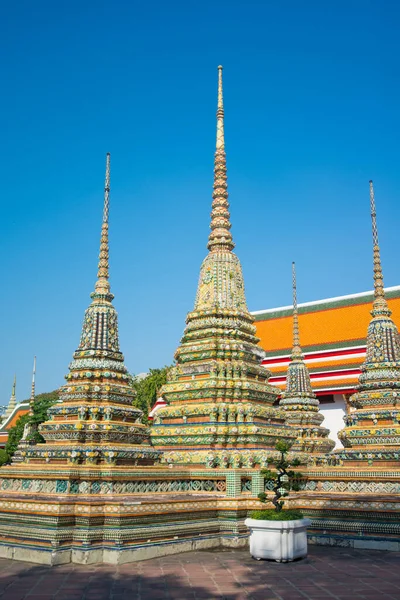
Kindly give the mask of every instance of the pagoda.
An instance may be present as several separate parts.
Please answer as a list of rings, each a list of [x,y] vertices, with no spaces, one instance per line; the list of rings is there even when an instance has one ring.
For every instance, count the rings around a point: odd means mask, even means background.
[[[349,403],[355,410],[344,418],[346,426],[338,435],[345,448],[337,454],[346,466],[369,463],[369,465],[400,466],[400,411],[399,407],[400,393],[400,342],[398,330],[391,317],[391,313],[385,297],[376,216],[373,182],[370,181],[370,198],[372,225],[374,277],[374,299],[371,313],[372,317],[368,328],[366,357],[362,366],[357,391],[350,398]]]
[[[156,411],[151,430],[153,444],[164,451],[164,461],[180,464],[205,464],[210,467],[251,467],[257,464],[267,464],[278,439],[292,440],[297,436],[292,427],[285,425],[285,415],[283,410],[273,406],[280,392],[268,383],[270,374],[260,363],[265,353],[258,345],[253,318],[247,309],[242,271],[239,259],[233,252],[234,246],[231,231],[227,184],[227,175],[224,132],[224,118],[222,68],[218,66],[218,91],[217,128],[211,225],[208,246],[209,252],[201,266],[194,310],[188,314],[184,333],[175,355],[176,366],[170,370],[168,380],[162,390],[162,396],[169,405]]]
[[[282,394],[280,405],[284,410],[287,416],[286,423],[295,427],[298,437],[292,447],[292,451],[300,451],[312,454],[323,454],[331,451],[336,443],[328,437],[329,430],[321,426],[324,418],[319,409],[319,402],[312,388],[308,369],[304,361],[300,341],[297,300],[297,292],[295,262],[292,266],[293,304],[293,345],[290,364],[288,365],[286,382],[286,391]]]
[[[26,449],[30,446],[35,444],[35,434],[37,431],[37,425],[33,421],[33,412],[35,400],[36,362],[36,356],[34,356],[32,376],[31,387],[31,392],[29,402],[29,412],[28,410],[29,419],[24,426],[22,438],[20,440],[17,449],[12,457],[12,464],[23,462],[26,455]]]
[[[16,375],[14,375],[14,378],[12,387],[12,391],[9,402],[7,406],[6,412],[2,415],[2,419],[5,420],[9,417],[17,405],[16,398]]]
[[[108,233],[110,178],[110,154],[107,154],[103,215],[97,280],[91,297],[92,301],[85,314],[79,347],[74,354],[65,385],[60,388],[60,400],[48,410],[49,420],[38,427],[47,443],[28,446],[20,449],[20,460],[31,463],[50,462],[54,464],[120,465],[153,464],[161,455],[150,446],[148,428],[141,422],[142,411],[132,406],[134,395],[131,376],[124,364],[124,358],[119,347],[117,313],[112,303],[114,297],[110,290],[109,275],[109,252]]]

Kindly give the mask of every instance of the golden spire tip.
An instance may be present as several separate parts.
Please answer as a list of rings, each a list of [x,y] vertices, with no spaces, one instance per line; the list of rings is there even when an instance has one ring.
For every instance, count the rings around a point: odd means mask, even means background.
[[[35,399],[35,385],[36,365],[36,356],[34,356],[33,369],[32,375],[31,392],[30,402],[31,408],[31,410]]]
[[[109,209],[110,181],[110,153],[107,151],[106,158],[105,185],[104,190],[104,195],[103,216],[101,232],[100,249],[97,280],[95,286],[95,290],[94,294],[99,294],[103,296],[108,296],[113,297],[110,292],[109,275],[109,252],[108,231]]]
[[[301,352],[299,330],[298,316],[297,295],[297,291],[296,272],[295,263],[293,260],[292,265],[292,282],[293,304],[293,342],[292,357],[297,358],[301,357]]]
[[[224,130],[223,84],[222,68],[221,64],[218,68],[218,97],[216,118],[217,116],[216,147],[214,162],[214,174],[213,197],[211,220],[211,231],[208,244],[208,249],[223,248],[229,250],[233,250],[234,244],[232,239],[228,197],[226,159],[225,153]]]
[[[374,300],[372,314],[373,316],[385,314],[390,316],[391,312],[388,307],[385,297],[382,267],[381,263],[379,242],[378,237],[378,232],[376,216],[376,210],[373,183],[371,179],[369,183],[370,193],[370,206],[372,225],[373,255],[374,287]]]

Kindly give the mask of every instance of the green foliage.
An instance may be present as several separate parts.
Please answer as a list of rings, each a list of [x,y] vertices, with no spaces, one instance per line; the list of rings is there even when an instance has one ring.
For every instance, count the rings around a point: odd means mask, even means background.
[[[48,409],[59,400],[59,395],[58,390],[47,393],[43,393],[36,396],[34,404],[33,415],[31,422],[35,424],[39,424],[47,420],[48,420]]]
[[[47,393],[39,394],[36,396],[33,408],[33,415],[31,416],[27,413],[19,417],[15,425],[9,430],[7,443],[5,447],[5,451],[10,458],[13,456],[23,435],[25,424],[30,423],[34,426],[33,431],[29,438],[37,443],[44,443],[45,440],[37,430],[37,426],[48,419],[48,410],[59,398],[58,390]]]
[[[292,444],[286,441],[282,440],[281,440],[277,442],[276,441],[275,449],[279,452],[286,454],[290,449]]]
[[[274,509],[266,509],[264,510],[258,510],[250,512],[250,518],[258,520],[284,521],[303,519],[303,515],[300,511],[296,510],[282,510],[278,512]]]
[[[167,375],[170,368],[171,367],[165,366],[162,368],[150,369],[149,374],[143,379],[133,381],[133,387],[136,393],[133,405],[143,411],[143,416],[142,420],[146,425],[148,421],[148,415],[150,411],[155,403],[157,398],[157,394],[162,386],[167,382]]]
[[[48,420],[48,409],[59,400],[59,395],[58,390],[55,391],[47,393],[40,394],[35,397],[34,407],[33,411],[33,415],[30,421],[34,426],[35,424],[34,430],[30,437],[32,439],[37,443],[45,443],[43,436],[37,431],[37,426],[44,422]]]
[[[300,489],[300,482],[303,475],[297,471],[287,470],[292,466],[298,466],[302,462],[297,458],[289,462],[287,458],[287,454],[292,444],[282,440],[277,442],[275,448],[281,455],[277,458],[272,460],[271,464],[275,466],[275,470],[269,469],[262,469],[261,473],[267,481],[273,482],[274,486],[273,488],[274,496],[271,501],[276,508],[268,510],[256,511],[254,513],[266,514],[272,513],[278,516],[272,520],[281,520],[279,516],[286,520],[290,520],[290,518],[281,516],[288,513],[293,513],[302,514],[297,511],[283,511],[284,502],[283,498],[288,495],[290,490],[296,491]],[[263,492],[258,495],[260,502],[265,503],[269,502],[266,492]],[[267,516],[263,517],[252,517],[260,519],[265,518],[267,521]]]
[[[9,430],[8,435],[8,439],[5,448],[6,453],[8,454],[11,459],[17,449],[20,440],[21,440],[23,433],[25,424],[28,422],[30,417],[28,413],[26,413],[18,418],[15,425]]]
[[[5,450],[4,449],[0,449],[0,466],[1,466],[9,461],[9,457]]]

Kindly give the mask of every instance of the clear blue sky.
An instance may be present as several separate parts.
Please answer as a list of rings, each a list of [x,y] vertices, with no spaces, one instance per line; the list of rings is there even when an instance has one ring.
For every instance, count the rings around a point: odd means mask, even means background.
[[[2,233],[0,237],[2,270],[0,392],[2,405],[9,399],[13,375],[17,371],[19,400],[29,395],[32,355],[38,354],[37,392],[52,390],[63,383],[73,351],[78,345],[82,320],[95,281],[101,220],[105,154],[111,151],[111,282],[119,317],[121,346],[131,373],[170,363],[182,333],[186,314],[193,306],[199,268],[206,251],[211,197],[215,127],[217,64],[224,64],[226,142],[233,235],[243,265],[249,310],[285,305],[291,302],[291,260],[297,260],[299,302],[368,290],[372,284],[368,179],[374,178],[386,286],[399,284],[400,155],[399,3],[394,0],[275,1],[267,0],[174,1],[92,0],[65,2],[21,0],[2,4],[0,125],[1,131]]]

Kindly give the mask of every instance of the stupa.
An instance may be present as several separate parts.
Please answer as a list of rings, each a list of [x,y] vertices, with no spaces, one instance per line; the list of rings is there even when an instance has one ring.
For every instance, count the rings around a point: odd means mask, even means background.
[[[233,251],[228,208],[223,130],[222,75],[219,71],[218,129],[211,233],[208,254],[202,266],[194,311],[189,313],[185,332],[177,354],[177,366],[161,394],[169,404],[156,412],[153,439],[166,450],[167,461],[178,464],[156,464],[162,454],[150,446],[146,428],[138,421],[142,413],[131,406],[132,390],[118,342],[117,320],[108,279],[108,232],[109,156],[107,170],[99,272],[91,304],[86,312],[80,345],[73,359],[60,402],[51,409],[50,420],[40,428],[48,443],[25,447],[22,462],[0,468],[0,556],[38,563],[117,563],[218,546],[237,547],[247,544],[248,532],[243,522],[249,510],[260,508],[257,495],[265,489],[265,481],[256,465],[268,463],[277,439],[294,440],[298,437],[296,428],[283,422],[288,411],[272,405],[280,392],[268,383],[269,373],[258,363],[261,355],[252,318],[247,309],[240,263]],[[364,468],[355,468],[348,459],[349,468],[326,463],[306,471],[301,490],[290,494],[288,508],[299,508],[313,520],[308,532],[315,543],[400,550],[399,541],[400,522],[399,513],[400,470],[394,466],[378,468],[363,463]],[[365,381],[361,382],[375,403],[391,394],[378,418],[382,419],[393,410],[399,362],[379,359],[374,373],[380,385],[376,399]],[[377,313],[374,334],[377,340],[379,319],[384,343],[393,346],[396,329],[383,309],[383,314]]]
[[[17,449],[12,458],[12,464],[23,462],[26,455],[26,448],[35,444],[34,434],[37,432],[37,425],[32,422],[33,412],[35,400],[36,372],[36,356],[34,356],[31,386],[31,392],[29,402],[29,415],[30,419],[25,423],[22,437],[18,445]]]
[[[14,375],[14,378],[12,387],[12,391],[9,402],[7,406],[7,408],[2,418],[4,420],[8,418],[16,407],[17,406],[16,395],[16,375]]]
[[[49,420],[40,426],[40,431],[47,443],[21,448],[20,457],[24,462],[36,463],[41,462],[61,464],[116,465],[154,464],[161,454],[150,447],[148,428],[141,423],[142,411],[132,406],[134,395],[131,378],[124,363],[124,358],[119,347],[117,313],[112,303],[114,297],[110,290],[109,275],[109,250],[108,233],[110,178],[110,154],[107,154],[103,215],[97,280],[94,291],[91,295],[92,301],[85,314],[79,347],[74,354],[66,377],[67,383],[60,388],[60,401],[48,410]]]
[[[284,424],[285,416],[283,410],[273,406],[280,392],[268,383],[270,373],[259,364],[265,353],[258,345],[253,319],[247,308],[241,264],[233,249],[228,198],[224,127],[222,72],[221,65],[218,69],[218,91],[217,128],[211,227],[208,243],[209,252],[201,266],[194,310],[188,314],[184,333],[175,355],[176,365],[170,372],[168,380],[162,390],[162,396],[169,405],[156,411],[151,432],[153,444],[164,451],[164,458],[167,462],[181,464],[206,464],[210,467],[251,467],[257,464],[266,464],[278,439],[293,440],[296,436],[293,428]]]
[[[295,265],[293,261],[292,268],[293,302],[293,345],[290,365],[288,365],[286,391],[282,394],[280,405],[284,410],[287,416],[286,423],[295,427],[298,436],[292,448],[293,451],[300,451],[315,454],[323,454],[331,451],[335,447],[335,442],[329,438],[329,430],[321,425],[324,419],[319,409],[319,401],[312,389],[309,372],[304,360],[300,343],[299,323],[298,316],[296,274]]]
[[[346,449],[338,453],[345,466],[368,463],[378,466],[400,465],[400,411],[399,407],[400,395],[400,342],[398,330],[391,317],[391,313],[385,297],[376,216],[373,182],[370,181],[370,194],[373,246],[374,280],[374,299],[371,313],[372,319],[368,327],[366,359],[362,366],[357,391],[349,398],[350,405],[356,409],[345,417],[346,426],[338,435]]]

